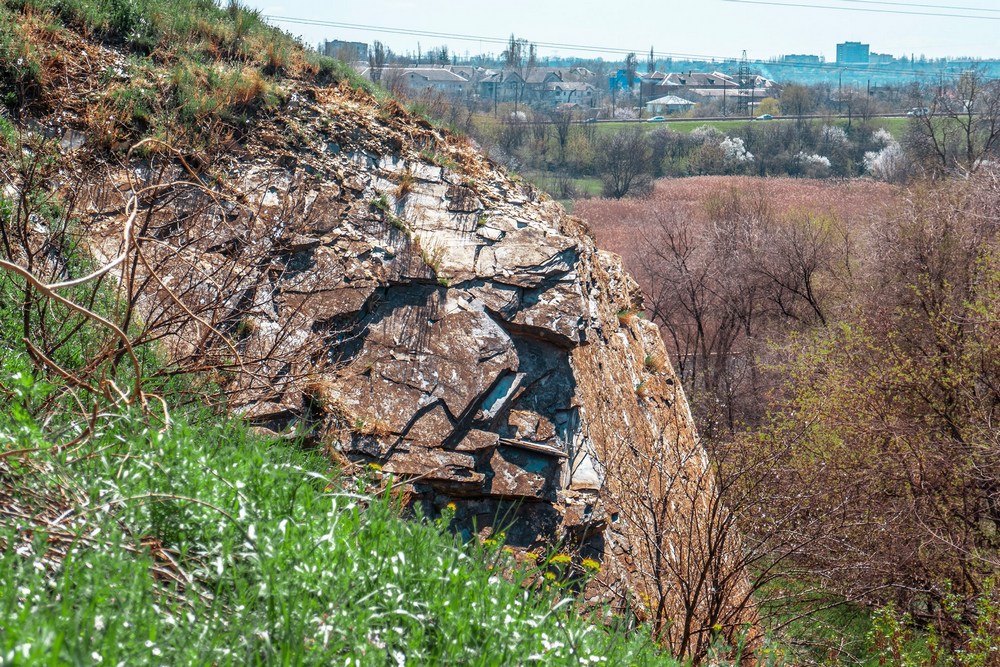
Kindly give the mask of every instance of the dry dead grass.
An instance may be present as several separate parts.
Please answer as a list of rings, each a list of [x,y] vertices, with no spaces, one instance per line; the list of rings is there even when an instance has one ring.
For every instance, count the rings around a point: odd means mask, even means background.
[[[696,222],[708,223],[710,205],[715,198],[735,189],[764,199],[771,211],[778,215],[806,212],[821,213],[842,220],[848,229],[852,229],[902,202],[902,191],[897,187],[879,182],[864,180],[845,181],[719,176],[704,176],[679,179],[663,179],[656,182],[653,195],[648,199],[598,200],[582,200],[575,203],[574,213],[586,221],[601,248],[620,254],[634,275],[639,275],[636,259],[646,246],[646,232],[658,212],[669,211]]]

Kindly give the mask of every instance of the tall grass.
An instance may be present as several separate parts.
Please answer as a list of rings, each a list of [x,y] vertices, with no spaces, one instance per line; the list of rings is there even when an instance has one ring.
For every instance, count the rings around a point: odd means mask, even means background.
[[[88,39],[101,41],[129,55],[124,71],[104,73],[98,95],[87,100],[86,118],[95,139],[106,148],[125,147],[146,136],[169,137],[209,149],[220,138],[247,131],[247,122],[263,110],[275,110],[288,95],[288,77],[326,85],[347,81],[351,86],[377,94],[372,85],[342,63],[308,50],[292,36],[266,23],[259,12],[233,1],[221,7],[211,0],[0,0],[0,103],[19,117],[29,106],[36,115],[58,107],[62,95],[73,94],[74,86],[93,89],[93,81],[71,82],[61,73],[62,64],[81,57],[76,49],[60,55],[57,50],[69,44],[59,36],[70,30]],[[60,93],[54,89],[62,84],[68,88]]]
[[[47,415],[47,425],[31,417],[33,403],[43,400],[53,387],[32,379],[22,357],[8,353],[3,360],[4,410],[0,411],[0,440],[5,450],[38,448],[34,453],[0,459],[0,662],[31,664],[531,664],[670,664],[645,641],[596,627],[574,610],[571,600],[524,587],[527,572],[514,567],[496,547],[459,543],[447,530],[449,514],[437,520],[404,521],[392,493],[370,493],[363,484],[342,479],[326,458],[303,451],[296,443],[267,441],[226,418],[206,413],[188,415],[163,431],[139,415],[120,411],[99,416],[93,438],[82,447],[66,448],[51,434],[76,432],[73,421]]]

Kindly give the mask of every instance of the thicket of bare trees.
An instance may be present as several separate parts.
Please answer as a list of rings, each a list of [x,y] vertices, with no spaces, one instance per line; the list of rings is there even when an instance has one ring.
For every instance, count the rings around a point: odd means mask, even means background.
[[[641,194],[649,190],[651,184],[650,165],[650,148],[642,130],[638,128],[631,128],[605,137],[599,142],[597,152],[597,170],[601,175],[605,197],[621,198],[628,194]]]
[[[1000,178],[987,170],[970,180],[922,183],[888,200],[894,205],[854,219],[797,207],[781,209],[754,187],[707,196],[700,217],[655,198],[640,223],[648,241],[631,259],[646,288],[650,315],[660,324],[691,398],[703,439],[714,455],[722,498],[747,545],[746,554],[767,553],[765,560],[748,564],[747,572],[783,572],[797,585],[777,587],[801,612],[803,595],[817,605],[848,599],[876,607],[891,603],[919,623],[937,628],[946,647],[960,650],[972,641],[965,628],[974,627],[1000,565],[1000,440],[997,416],[1000,402]]]
[[[991,159],[1000,140],[1000,81],[989,79],[979,72],[972,70],[962,74],[948,89],[942,88],[928,101],[926,96],[916,98],[927,112],[914,117],[910,125],[906,143],[908,149],[930,174],[940,176],[958,171],[967,174],[975,173],[986,161]]]
[[[648,307],[654,320],[660,322],[675,354],[675,363],[696,398],[695,403],[704,435],[733,431],[739,424],[758,421],[762,404],[751,396],[761,389],[761,373],[756,358],[762,351],[761,346],[774,331],[800,331],[815,326],[826,326],[839,297],[850,288],[853,244],[841,220],[806,209],[779,215],[763,192],[733,190],[718,194],[705,203],[707,217],[699,220],[689,217],[686,210],[660,202],[651,206],[645,226],[646,243],[635,259],[648,291]]]

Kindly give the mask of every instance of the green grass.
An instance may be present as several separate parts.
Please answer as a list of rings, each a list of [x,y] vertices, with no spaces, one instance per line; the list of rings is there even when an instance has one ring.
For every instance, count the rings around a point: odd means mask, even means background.
[[[342,63],[309,50],[290,35],[267,24],[260,13],[234,1],[220,5],[212,0],[0,0],[0,103],[19,115],[25,106],[39,112],[56,107],[59,101],[46,96],[47,83],[62,80],[65,74],[46,71],[48,60],[64,46],[57,36],[71,30],[91,40],[98,40],[125,51],[129,58],[123,72],[102,73],[101,86],[88,102],[91,133],[108,148],[127,146],[147,136],[170,137],[173,144],[183,140],[206,149],[220,137],[242,132],[260,110],[273,110],[287,97],[288,77],[327,84],[343,81],[384,98],[384,93]],[[70,61],[80,56],[75,50],[61,56]]]
[[[534,185],[560,201],[570,201],[561,197],[561,190],[564,184],[570,186],[577,192],[577,196],[587,196],[600,197],[602,193],[602,184],[600,179],[595,177],[571,177],[563,178],[550,172],[534,171],[524,172],[525,177]]]
[[[0,660],[17,664],[345,664],[430,664],[495,665],[520,664],[668,664],[645,639],[601,629],[574,610],[571,599],[524,587],[530,571],[513,568],[508,556],[495,545],[462,544],[447,531],[448,513],[437,520],[403,520],[392,493],[373,493],[366,484],[343,479],[326,458],[303,451],[297,444],[257,438],[240,424],[209,413],[182,415],[170,429],[162,430],[140,414],[115,410],[97,419],[95,436],[82,447],[60,449],[53,433],[74,432],[72,413],[49,415],[44,426],[30,414],[55,387],[32,380],[23,357],[7,353],[0,376],[7,398],[0,420],[0,438],[6,449],[38,448],[38,452],[0,459],[0,499],[18,514],[0,517]]]
[[[886,619],[878,611],[850,602],[839,603],[830,595],[809,595],[807,583],[791,579],[780,579],[761,592],[763,627],[768,638],[761,653],[762,660],[779,664],[849,664],[879,667],[886,656],[878,650],[876,635],[886,629]],[[915,631],[900,645],[909,655],[924,658],[928,656],[927,633]],[[779,628],[776,632],[767,628]]]
[[[905,135],[911,119],[907,118],[877,118],[872,121],[873,128],[883,128],[890,132],[890,133],[896,141],[902,141]]]
[[[614,134],[628,127],[640,127],[646,132],[658,129],[669,129],[679,133],[688,134],[699,127],[706,126],[714,128],[729,135],[753,121],[741,120],[711,121],[700,119],[671,119],[665,122],[650,123],[646,122],[609,122],[596,124],[598,136],[605,136]],[[788,122],[786,121],[769,121],[773,122]]]

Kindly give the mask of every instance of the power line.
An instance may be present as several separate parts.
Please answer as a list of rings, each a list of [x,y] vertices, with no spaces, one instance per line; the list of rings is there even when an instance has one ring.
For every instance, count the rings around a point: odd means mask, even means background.
[[[954,11],[967,11],[993,13],[1000,13],[1000,9],[996,9],[956,6],[905,2],[893,2],[885,0],[836,0],[842,2],[856,4],[870,4],[892,6],[898,6],[919,8],[944,9]]]
[[[452,33],[339,22],[304,18],[273,15],[264,15],[265,19],[295,24],[348,29],[361,31],[455,40],[495,44],[507,46],[510,38],[504,38],[458,33]],[[862,64],[854,65],[831,63],[772,62],[763,60],[749,60],[751,64],[761,67],[775,67],[868,73],[869,74],[894,74],[918,77],[938,76],[940,72],[926,72],[903,69],[880,68],[873,70]],[[629,49],[538,41],[532,43],[545,48],[556,48],[595,53],[617,53],[640,52],[636,49]],[[742,60],[735,57],[727,56],[665,52],[654,52],[655,58],[669,58],[736,63]],[[735,2],[744,0],[723,0]]]
[[[421,36],[505,45],[509,43],[509,38],[503,38],[455,33],[447,33],[441,32],[347,23],[271,15],[265,15],[264,18],[298,24],[333,27],[366,31],[415,36]],[[639,52],[645,49],[629,49],[529,40],[538,46],[556,49],[571,49],[579,51],[602,53],[620,53]],[[701,54],[655,52],[656,57],[672,57],[709,60],[714,59],[722,59],[717,56]]]
[[[885,14],[906,15],[985,20],[1000,20],[1000,16],[987,16],[932,12],[927,12],[900,10],[848,7],[789,2],[776,2],[765,0],[721,0],[724,2],[783,7],[836,10]]]

